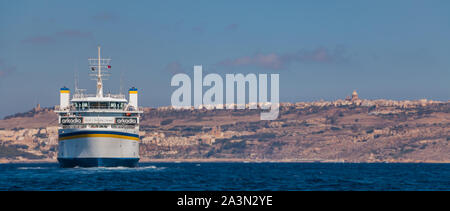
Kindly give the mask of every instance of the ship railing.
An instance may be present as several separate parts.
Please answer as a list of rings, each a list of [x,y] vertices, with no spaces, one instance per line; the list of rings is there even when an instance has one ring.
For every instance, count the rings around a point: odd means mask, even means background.
[[[92,97],[97,97],[96,94],[92,94],[78,93],[74,93],[73,96],[74,99],[80,99]],[[125,99],[125,95],[121,94],[108,94],[110,93],[103,95],[103,97],[107,97],[115,99]]]
[[[87,128],[87,125],[62,125],[62,128],[65,129],[80,128]]]
[[[122,108],[117,108],[105,106],[97,106],[95,107],[76,108],[75,106],[72,110],[79,111],[86,111],[91,110],[89,111],[102,110],[106,110],[123,111],[127,111]]]
[[[132,129],[136,128],[136,125],[111,125],[111,128],[119,128]]]
[[[108,128],[131,129],[135,129],[136,127],[136,125],[135,124],[125,125],[120,125],[112,124],[114,125],[108,124],[74,124],[72,125],[62,125],[62,128],[65,129],[74,129],[91,128]]]
[[[79,108],[73,107],[69,110],[72,111],[79,111],[83,112],[84,111],[90,111],[94,112],[99,111],[117,112],[130,113],[141,113],[145,110],[142,108],[136,109],[132,108],[134,109],[115,108],[107,107],[98,106],[100,107],[91,107]]]

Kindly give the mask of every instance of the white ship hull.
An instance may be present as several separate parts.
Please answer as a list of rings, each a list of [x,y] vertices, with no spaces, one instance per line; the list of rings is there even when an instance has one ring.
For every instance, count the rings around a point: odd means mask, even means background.
[[[107,166],[125,166],[132,167],[136,166],[139,160],[139,137],[137,133],[125,132],[121,130],[101,129],[96,130],[90,129],[71,129],[69,130],[61,130],[59,136],[59,142],[58,161],[62,167],[70,167],[79,166],[84,167]]]

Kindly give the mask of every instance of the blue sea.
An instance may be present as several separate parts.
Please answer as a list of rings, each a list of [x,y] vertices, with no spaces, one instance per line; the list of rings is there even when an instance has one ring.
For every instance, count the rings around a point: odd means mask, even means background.
[[[94,190],[128,191],[135,190],[180,190],[184,191],[195,190],[242,190],[246,191],[311,190],[327,191],[354,190],[386,190],[390,191],[405,190],[450,190],[450,164],[409,164],[387,163],[364,164],[350,163],[140,163],[138,168],[59,168],[57,163],[44,163],[42,164],[0,164],[0,190],[28,191],[41,190]]]

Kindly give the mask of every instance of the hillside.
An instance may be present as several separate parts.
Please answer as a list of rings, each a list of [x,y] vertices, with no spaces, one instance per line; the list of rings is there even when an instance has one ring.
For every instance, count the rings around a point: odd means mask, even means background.
[[[260,161],[309,161],[332,162],[450,162],[450,102],[416,101],[363,100],[355,101],[339,100],[332,102],[294,103],[281,103],[279,119],[272,121],[259,121],[260,110],[174,110],[167,107],[159,108],[146,108],[141,121],[141,142],[140,151],[142,160],[237,160]],[[51,110],[38,108],[25,113],[12,115],[0,121],[0,162],[29,161],[55,161],[57,147],[57,115]]]

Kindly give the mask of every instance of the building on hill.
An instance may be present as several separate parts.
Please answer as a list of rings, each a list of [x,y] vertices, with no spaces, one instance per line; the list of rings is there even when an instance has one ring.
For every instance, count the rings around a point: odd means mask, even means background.
[[[35,108],[33,109],[35,113],[36,112],[37,112],[41,110],[41,108],[40,104],[37,104]]]
[[[345,101],[351,102],[353,104],[357,105],[361,105],[362,101],[359,97],[357,92],[358,91],[354,90],[351,96],[347,96],[345,99]]]
[[[355,89],[352,94],[351,101],[354,101],[359,100],[358,94]]]

